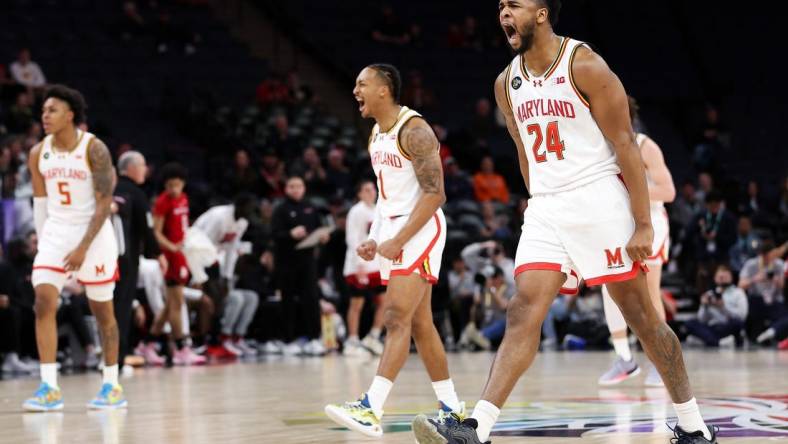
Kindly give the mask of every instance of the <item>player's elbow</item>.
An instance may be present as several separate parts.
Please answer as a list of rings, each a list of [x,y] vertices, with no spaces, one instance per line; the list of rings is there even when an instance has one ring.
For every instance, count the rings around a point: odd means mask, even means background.
[[[666,184],[666,193],[665,198],[662,200],[667,203],[670,203],[674,201],[676,197],[676,190],[674,185],[671,181],[671,183]]]

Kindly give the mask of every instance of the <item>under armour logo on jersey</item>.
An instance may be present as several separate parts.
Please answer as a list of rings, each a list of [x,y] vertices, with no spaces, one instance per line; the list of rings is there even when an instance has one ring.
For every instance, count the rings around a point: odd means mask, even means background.
[[[520,88],[522,84],[522,79],[518,76],[517,76],[512,79],[511,84],[512,88],[516,90]]]
[[[105,268],[104,264],[100,265],[96,265],[95,268],[95,272],[96,276],[100,276],[105,275]]]
[[[533,83],[534,87],[541,87],[542,85],[542,80],[533,80]]]
[[[615,269],[624,267],[622,255],[621,247],[617,247],[614,252],[609,251],[611,250],[605,249],[607,263],[607,267],[610,269]]]

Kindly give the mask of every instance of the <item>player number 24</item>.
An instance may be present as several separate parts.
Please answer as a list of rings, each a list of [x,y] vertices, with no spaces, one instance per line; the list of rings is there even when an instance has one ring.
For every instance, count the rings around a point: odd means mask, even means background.
[[[69,190],[69,186],[68,182],[57,182],[58,191],[62,198],[60,202],[61,205],[70,205],[72,201],[71,198],[71,194]]]
[[[546,139],[543,134],[540,124],[531,124],[527,126],[528,135],[535,134],[535,137],[532,149],[537,163],[547,162],[547,152],[555,153],[557,160],[564,160],[563,152],[565,148],[564,143],[561,139],[559,133],[557,120],[546,124]],[[545,141],[546,151],[539,152],[543,141]]]

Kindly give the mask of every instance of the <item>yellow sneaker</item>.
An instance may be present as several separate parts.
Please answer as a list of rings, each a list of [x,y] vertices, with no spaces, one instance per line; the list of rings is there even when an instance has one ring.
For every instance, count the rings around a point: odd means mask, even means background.
[[[370,405],[367,394],[358,400],[353,402],[347,402],[341,405],[327,405],[324,410],[327,416],[336,423],[370,437],[381,437],[383,433],[380,418],[375,414]]]

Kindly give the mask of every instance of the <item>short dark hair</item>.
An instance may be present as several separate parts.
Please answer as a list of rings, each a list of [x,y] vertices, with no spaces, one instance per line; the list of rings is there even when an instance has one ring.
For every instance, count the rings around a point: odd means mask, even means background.
[[[367,183],[375,185],[375,181],[369,178],[364,178],[357,182],[357,183],[355,187],[355,193],[358,194]]]
[[[548,9],[548,18],[551,25],[553,28],[557,25],[561,8],[561,0],[541,0],[544,7]]]
[[[368,65],[368,68],[374,69],[378,74],[385,81],[391,92],[392,97],[395,103],[399,104],[401,92],[402,84],[401,76],[399,70],[391,64],[379,63]]]
[[[724,201],[723,196],[721,192],[715,189],[713,189],[707,193],[705,197],[705,203],[719,203]]]
[[[166,183],[168,181],[172,179],[180,179],[186,182],[188,175],[187,169],[181,164],[174,162],[165,164],[162,168],[161,173],[161,177],[162,183]]]
[[[83,95],[79,91],[61,84],[55,84],[48,88],[44,97],[45,101],[50,98],[55,98],[67,103],[74,115],[73,122],[75,126],[85,122],[87,105]]]

